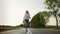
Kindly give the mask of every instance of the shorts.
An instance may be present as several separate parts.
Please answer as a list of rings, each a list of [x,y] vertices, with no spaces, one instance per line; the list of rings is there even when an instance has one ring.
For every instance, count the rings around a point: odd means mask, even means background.
[[[29,28],[29,23],[30,25],[29,21],[30,20],[25,19],[25,28]]]

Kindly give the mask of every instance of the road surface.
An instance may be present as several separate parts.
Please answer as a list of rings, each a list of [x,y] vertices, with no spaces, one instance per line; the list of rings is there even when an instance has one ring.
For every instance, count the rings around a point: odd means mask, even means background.
[[[46,29],[30,29],[33,34],[60,34],[60,30],[56,30]]]
[[[22,29],[12,30],[8,31],[0,32],[0,34],[60,34],[60,30],[53,30],[45,29],[41,29],[29,28],[27,33],[25,30],[25,28],[20,28]]]

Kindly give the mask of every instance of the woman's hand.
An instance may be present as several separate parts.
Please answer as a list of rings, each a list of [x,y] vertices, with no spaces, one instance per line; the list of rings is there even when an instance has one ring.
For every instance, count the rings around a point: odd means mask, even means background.
[[[25,20],[23,20],[23,23],[25,23]]]

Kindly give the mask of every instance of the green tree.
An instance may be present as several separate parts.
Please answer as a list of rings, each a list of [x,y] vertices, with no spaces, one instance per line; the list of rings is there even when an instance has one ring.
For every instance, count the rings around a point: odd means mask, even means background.
[[[30,23],[30,27],[33,27],[36,28],[41,26],[37,26],[41,24],[38,24],[40,19],[39,17],[39,13],[35,15],[32,19]]]
[[[17,27],[24,27],[24,24],[21,24]]]
[[[60,18],[60,13],[58,15]]]
[[[35,15],[32,19],[30,23],[30,26],[36,28],[41,28],[45,27],[46,22],[48,22],[48,18],[51,16],[51,12],[43,11],[44,12],[40,12]]]
[[[58,29],[58,21],[57,17],[58,13],[58,9],[60,8],[60,0],[46,0],[45,3],[47,6],[47,8],[51,10],[52,12],[53,10],[53,15],[55,16],[56,20],[56,26]]]

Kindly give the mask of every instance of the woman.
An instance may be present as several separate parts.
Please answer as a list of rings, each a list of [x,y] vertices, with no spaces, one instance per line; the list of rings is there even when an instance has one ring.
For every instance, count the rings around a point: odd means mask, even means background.
[[[29,10],[26,10],[26,14],[25,12],[23,23],[25,24],[26,31],[27,33],[27,28],[29,28],[29,23],[30,15],[28,11]]]

